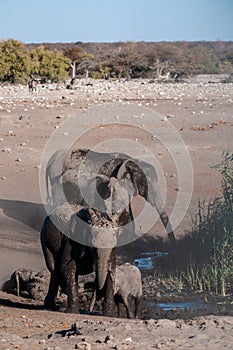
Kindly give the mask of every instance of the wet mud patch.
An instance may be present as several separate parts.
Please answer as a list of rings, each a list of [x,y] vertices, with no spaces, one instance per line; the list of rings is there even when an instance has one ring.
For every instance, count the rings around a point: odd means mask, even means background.
[[[233,297],[230,295],[224,297],[215,295],[211,293],[189,292],[178,292],[173,290],[169,292],[167,290],[167,286],[161,286],[153,275],[149,276],[147,270],[147,275],[143,277],[143,289],[144,293],[143,296],[141,318],[144,319],[159,319],[164,318],[173,320],[178,319],[182,319],[186,320],[192,318],[209,315],[224,316],[233,316]]]

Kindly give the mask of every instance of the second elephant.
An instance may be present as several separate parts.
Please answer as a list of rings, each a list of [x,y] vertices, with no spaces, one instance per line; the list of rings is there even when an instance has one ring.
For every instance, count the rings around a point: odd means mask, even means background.
[[[125,154],[119,153],[101,153],[86,149],[80,149],[78,148],[71,151],[62,149],[53,154],[48,162],[46,172],[46,189],[49,193],[49,180],[51,185],[52,201],[56,204],[60,204],[67,200],[76,202],[81,205],[85,205],[86,199],[91,199],[94,192],[100,195],[98,209],[103,211],[101,202],[112,196],[108,189],[110,180],[114,178],[118,180],[119,184],[127,190],[129,199],[124,206],[128,211],[130,220],[132,223],[132,228],[127,241],[124,238],[123,244],[129,243],[138,238],[134,233],[135,229],[131,203],[132,198],[139,195],[145,199],[157,211],[170,240],[174,245],[175,241],[175,236],[161,199],[160,189],[157,183],[157,176],[155,168],[149,163],[140,160],[134,159]],[[88,185],[98,178],[94,187]],[[82,189],[92,189],[89,192]],[[87,205],[92,206],[89,200]]]

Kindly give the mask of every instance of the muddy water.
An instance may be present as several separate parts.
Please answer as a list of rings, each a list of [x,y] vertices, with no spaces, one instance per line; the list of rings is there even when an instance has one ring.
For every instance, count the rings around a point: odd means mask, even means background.
[[[233,305],[229,302],[206,302],[201,299],[191,300],[193,301],[171,302],[163,302],[143,301],[143,318],[163,318],[176,319],[180,318],[185,319],[201,316],[212,315],[233,316]]]
[[[178,292],[173,290],[167,291],[165,287],[161,287],[161,285],[157,285],[156,281],[152,276],[151,280],[152,284],[147,285],[148,281],[144,279],[144,287],[145,293],[142,308],[142,318],[156,318],[154,319],[163,318],[176,319],[180,318],[185,319],[202,316],[210,315],[233,316],[233,296],[219,297],[206,293],[198,293],[198,294],[186,292]],[[133,263],[138,266],[142,273],[142,275],[149,275],[153,276],[154,272],[158,265],[158,259],[167,255],[167,253],[161,252],[156,252],[152,253],[143,253],[138,258],[134,259]],[[149,285],[150,292],[148,293],[148,287]]]

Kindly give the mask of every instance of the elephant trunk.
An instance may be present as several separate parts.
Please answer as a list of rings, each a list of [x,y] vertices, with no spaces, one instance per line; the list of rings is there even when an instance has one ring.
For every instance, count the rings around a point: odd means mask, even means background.
[[[97,276],[97,281],[98,289],[100,290],[103,288],[107,278],[109,271],[110,273],[111,267],[111,257],[112,249],[104,248],[98,248],[97,251],[97,272],[96,270]]]
[[[160,218],[167,232],[170,242],[174,245],[176,242],[175,236],[170,222],[168,217],[166,213],[163,211],[164,212],[160,213]]]
[[[175,245],[176,241],[172,226],[168,217],[164,209],[163,208],[162,201],[158,189],[154,188],[152,191],[153,187],[152,185],[148,194],[148,201],[149,201],[151,205],[155,207],[166,230],[169,239],[172,244]]]

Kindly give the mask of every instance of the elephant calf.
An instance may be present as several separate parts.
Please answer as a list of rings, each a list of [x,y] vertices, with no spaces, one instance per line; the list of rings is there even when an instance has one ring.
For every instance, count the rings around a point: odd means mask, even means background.
[[[124,264],[116,267],[116,275],[114,289],[114,300],[117,307],[118,317],[123,317],[123,306],[125,307],[127,318],[140,318],[140,312],[142,293],[142,283],[140,270],[135,266],[128,263]],[[89,311],[92,312],[96,301],[102,299],[102,291],[98,290],[98,288],[94,282],[87,282],[83,288],[91,289],[90,288],[94,289],[92,298],[90,304]]]

